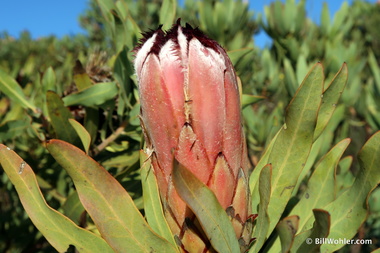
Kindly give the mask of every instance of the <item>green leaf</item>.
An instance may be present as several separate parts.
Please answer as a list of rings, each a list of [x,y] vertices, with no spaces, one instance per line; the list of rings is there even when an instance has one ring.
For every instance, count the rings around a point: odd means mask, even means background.
[[[303,54],[299,54],[295,68],[296,70],[296,76],[297,84],[302,82],[305,75],[307,75],[307,74],[309,67],[307,63],[306,57],[305,54],[301,53]],[[298,89],[298,86],[297,87]]]
[[[324,35],[328,35],[330,28],[330,15],[328,7],[328,4],[325,2],[324,1],[321,16],[321,30]]]
[[[152,231],[134,204],[133,201],[126,191],[115,178],[110,175],[106,170],[82,151],[68,143],[58,140],[50,140],[47,144],[48,150],[60,165],[66,170],[73,180],[82,203],[85,208],[95,223],[102,236],[116,252],[177,252],[177,250],[167,241]]]
[[[59,252],[66,252],[70,245],[74,245],[79,252],[114,252],[101,237],[75,225],[75,223],[57,211],[48,206],[43,196],[37,183],[35,175],[32,169],[14,152],[0,143],[0,162],[2,167],[15,187],[20,198],[21,202],[33,223],[55,249]]]
[[[49,90],[55,91],[56,87],[56,78],[55,73],[52,67],[49,67],[44,73],[42,80],[42,86],[43,94],[47,94],[45,93]]]
[[[63,205],[62,204],[62,209],[65,215],[75,222],[77,224],[81,223],[80,222],[81,217],[85,211],[84,207],[83,206],[80,201],[79,197],[76,191],[73,191],[67,198]]]
[[[284,62],[285,80],[285,84],[288,92],[290,96],[293,96],[299,86],[293,68],[289,59],[285,57]]]
[[[257,238],[254,244],[249,252],[258,252],[261,248],[267,239],[267,233],[269,226],[270,217],[268,215],[267,210],[269,202],[271,191],[271,176],[272,168],[270,164],[267,164],[262,170],[260,174],[259,183],[260,202],[259,206],[259,210],[256,224],[254,228],[253,235],[254,238]]]
[[[288,252],[289,252],[291,247],[293,243],[294,238],[298,228],[298,224],[299,218],[298,216],[289,216],[280,221],[276,227],[276,229],[279,235],[281,241],[281,245],[282,251],[283,253]]]
[[[153,168],[151,165],[151,161],[148,155],[144,152],[140,150],[141,177],[142,179],[143,194],[144,204],[144,209],[145,215],[149,224],[154,231],[169,241],[174,246],[176,246],[173,235],[168,224],[167,224],[162,207],[161,200],[155,176],[153,172]]]
[[[259,185],[257,182],[259,182],[260,173],[262,168],[268,164],[268,162],[269,156],[273,148],[274,143],[275,143],[277,138],[281,131],[278,131],[271,141],[270,142],[262,156],[260,160],[251,174],[249,180],[250,190],[251,188],[252,194],[251,198],[252,204],[252,209],[253,213],[258,212],[260,211],[257,208],[259,205],[260,200]]]
[[[331,149],[319,162],[309,180],[307,186],[307,188],[300,200],[291,212],[290,215],[298,215],[300,218],[299,229],[302,231],[310,229],[312,224],[309,223],[310,227],[305,226],[306,222],[313,216],[312,210],[316,208],[322,208],[331,202],[335,200],[336,196],[335,187],[335,173],[340,159],[351,141],[350,139],[344,139]]]
[[[39,112],[38,111],[35,105],[30,102],[26,97],[22,89],[19,85],[14,79],[1,69],[0,70],[0,91],[10,98],[14,103],[20,104],[23,108],[28,109],[30,109],[35,113]]]
[[[26,131],[27,128],[31,126],[31,119],[29,116],[25,115],[23,119],[15,120],[8,121],[0,125],[0,142],[4,142],[6,140],[12,139],[17,137],[19,136]]]
[[[163,29],[166,30],[170,28],[174,22],[175,21],[176,11],[177,1],[173,0],[163,0],[159,15],[159,23],[163,25]]]
[[[351,188],[342,193],[336,200],[323,208],[331,214],[331,231],[328,238],[338,239],[339,238],[351,238],[356,234],[358,229],[366,219],[368,212],[368,196],[377,186],[380,182],[380,131],[378,131],[365,143],[358,156],[359,163],[361,168],[357,175],[354,183]],[[339,244],[325,244],[321,246],[322,251],[329,252],[335,251],[345,245]]]
[[[260,101],[266,98],[267,97],[261,96],[252,95],[246,94],[242,94],[242,98],[241,105],[242,103],[242,108],[244,108],[249,105],[256,103],[259,101]]]
[[[205,233],[211,244],[216,251],[221,253],[228,252],[240,252],[238,241],[230,220],[218,201],[213,192],[194,175],[176,160],[175,163],[172,176],[174,185],[179,195],[186,203],[195,214],[199,221]]]
[[[333,38],[335,36],[339,33],[341,28],[346,20],[347,16],[350,15],[349,12],[349,6],[347,2],[343,2],[339,10],[335,13],[329,35]]]
[[[353,157],[351,156],[347,156],[342,159],[339,163],[339,169],[336,176],[336,188],[337,196],[348,188],[351,187],[355,179],[355,178],[350,169],[353,161]]]
[[[370,50],[368,56],[368,63],[371,70],[373,74],[373,76],[375,80],[375,82],[378,92],[380,92],[380,68],[377,62],[377,60],[372,50]]]
[[[122,51],[118,55],[114,63],[113,76],[119,85],[119,92],[118,101],[117,114],[124,117],[126,109],[132,107],[131,102],[131,91],[135,86],[132,80],[131,81],[131,76],[133,76],[134,72],[133,66],[128,58],[128,55],[131,49],[124,47]]]
[[[227,53],[233,65],[236,66],[236,65],[240,60],[241,59],[245,56],[250,53],[255,49],[251,48],[241,48],[243,49],[239,49],[228,51]]]
[[[316,243],[316,239],[326,238],[329,234],[330,222],[330,214],[324,210],[318,209],[313,209],[313,213],[315,218],[315,221],[312,228],[299,234],[295,237],[293,245],[290,252],[320,252],[321,243]]]
[[[346,63],[344,63],[341,68],[335,76],[328,87],[323,94],[322,103],[318,114],[317,125],[314,134],[314,140],[316,140],[324,130],[332,116],[338,104],[338,102],[345,87],[348,79],[348,71]]]
[[[118,93],[118,88],[115,82],[107,82],[105,83],[98,83],[81,91],[77,93],[70,94],[62,99],[64,102],[65,106],[80,105],[91,107],[94,106],[99,106],[109,100],[113,99]]]
[[[81,63],[79,60],[77,60],[74,69],[74,78],[73,76],[74,82],[79,92],[80,91],[81,91],[92,86],[92,82],[89,76],[86,72]]]
[[[138,151],[128,152],[126,153],[124,149],[123,152],[120,153],[120,155],[113,157],[111,157],[103,162],[102,161],[103,166],[108,167],[130,167],[137,163],[139,159],[139,153]]]
[[[86,112],[84,120],[84,127],[85,127],[87,132],[90,134],[91,142],[94,142],[96,139],[98,133],[99,119],[99,110],[94,108],[87,107],[85,110],[86,110]]]
[[[87,154],[91,143],[91,139],[90,135],[87,131],[80,123],[73,119],[68,119],[68,120],[71,125],[75,130],[81,141],[83,145],[85,151]]]
[[[268,209],[268,213],[270,218],[270,226],[268,233],[275,227],[292,193],[302,169],[305,165],[313,142],[313,135],[321,99],[324,78],[322,65],[318,63],[310,71],[301,85],[287,108],[285,121],[285,125],[281,128],[274,144],[268,158],[268,163],[272,163],[272,193]]]
[[[46,94],[47,106],[51,124],[53,127],[56,134],[57,138],[71,143],[76,146],[81,147],[81,141],[73,126],[70,124],[69,119],[74,118],[69,110],[69,109],[64,106],[62,101],[60,97],[56,93],[52,91],[48,91]]]
[[[287,0],[283,7],[283,16],[282,23],[283,21],[285,31],[291,32],[294,33],[294,28],[295,28],[293,24],[295,16],[297,16],[296,11],[295,1],[293,0]]]
[[[311,149],[306,163],[304,167],[301,172],[296,185],[293,191],[292,196],[292,197],[297,196],[298,191],[300,186],[304,181],[306,177],[309,173],[311,169],[315,164],[317,158],[321,152],[322,143],[323,144],[327,143],[326,142],[326,135],[323,135],[314,142]]]

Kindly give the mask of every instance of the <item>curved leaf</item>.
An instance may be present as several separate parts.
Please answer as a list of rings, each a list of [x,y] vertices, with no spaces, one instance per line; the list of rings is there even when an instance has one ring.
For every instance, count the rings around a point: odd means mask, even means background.
[[[110,175],[105,169],[79,149],[65,142],[58,140],[51,140],[46,144],[49,151],[59,164],[65,168],[73,180],[82,203],[85,208],[95,223],[102,236],[116,252],[177,252],[177,250],[167,241],[152,231],[134,204],[132,199],[126,191],[115,178]]]
[[[324,93],[323,94],[322,103],[318,115],[317,123],[316,128],[314,134],[314,140],[316,140],[324,130],[332,116],[338,104],[338,102],[345,87],[348,79],[348,72],[347,65],[348,64],[344,63],[341,68],[335,76]]]
[[[296,184],[299,176],[307,160],[313,141],[313,135],[317,118],[317,115],[320,105],[324,79],[322,65],[318,62],[308,74],[298,90],[287,108],[285,122],[284,126],[281,128],[270,152],[267,163],[271,163],[273,167],[272,174],[272,192],[268,208],[268,212],[270,219],[270,227],[268,231],[269,235],[277,223],[282,214],[285,207],[288,202]]]
[[[328,236],[330,229],[330,214],[324,210],[318,209],[313,209],[313,213],[315,218],[315,221],[312,228],[299,234],[295,237],[293,245],[291,249],[292,252],[320,252],[321,244],[316,244],[316,239],[325,238]]]
[[[358,156],[361,169],[358,173],[355,181],[351,187],[340,195],[336,200],[323,208],[331,214],[331,231],[329,237],[334,239],[341,238],[351,238],[356,234],[358,229],[365,220],[368,213],[368,196],[377,186],[380,182],[380,131],[378,131],[365,143]],[[329,252],[335,251],[345,245],[339,244],[325,244],[321,246],[322,251]]]
[[[300,232],[311,228],[304,225],[313,215],[312,210],[316,208],[322,208],[332,201],[336,198],[335,185],[335,171],[341,157],[350,143],[351,139],[344,139],[332,148],[325,156],[321,158],[309,180],[307,186],[307,188],[300,200],[291,212],[290,215],[298,215],[300,218],[300,225],[299,223]],[[312,224],[308,223],[311,227]]]
[[[294,240],[294,238],[298,228],[299,217],[297,216],[289,216],[280,221],[276,227],[276,229],[279,235],[281,241],[281,245],[282,251],[283,253],[288,252],[289,252]]]
[[[68,120],[71,125],[75,130],[81,141],[83,146],[86,153],[88,153],[89,148],[91,143],[91,137],[90,135],[84,127],[78,122],[74,119],[68,119]]]
[[[35,105],[28,101],[22,89],[18,83],[14,79],[1,69],[0,70],[0,91],[2,92],[10,98],[14,102],[21,105],[23,108],[27,108],[31,109],[35,113],[37,113],[37,109]]]
[[[58,138],[71,143],[76,146],[80,146],[81,141],[80,141],[79,137],[72,126],[69,122],[69,119],[73,117],[68,108],[65,107],[59,95],[52,91],[48,91],[46,94],[46,98],[47,106],[51,124],[53,127],[57,138]]]
[[[107,82],[105,83],[98,83],[91,86],[77,93],[70,94],[62,99],[65,105],[65,106],[80,105],[91,107],[92,106],[97,106],[101,105],[107,101],[113,99],[118,93],[118,89],[116,83],[112,82]]]
[[[176,160],[175,163],[172,176],[174,185],[180,197],[182,198],[195,214],[199,221],[205,233],[215,250],[220,253],[229,252],[240,252],[238,241],[231,222],[226,213],[221,206],[213,192],[194,175]]]
[[[144,209],[147,220],[152,229],[160,235],[176,246],[173,235],[166,221],[163,211],[156,179],[154,175],[153,170],[149,156],[145,152],[141,150],[140,153],[141,173],[142,185],[143,189]]]
[[[0,161],[1,165],[7,174],[12,183],[14,184],[20,198],[21,202],[33,223],[55,249],[60,252],[66,252],[70,245],[74,245],[79,252],[114,252],[110,246],[99,236],[79,227],[72,221],[57,211],[48,206],[40,190],[33,170],[14,152],[0,143]]]
[[[271,191],[271,178],[272,166],[268,163],[262,170],[260,174],[259,183],[260,202],[259,206],[259,210],[256,224],[254,228],[253,237],[257,238],[254,244],[250,250],[250,252],[258,252],[261,248],[267,239],[267,234],[269,226],[270,217],[268,215],[267,210],[269,202]]]
[[[176,15],[176,11],[177,1],[173,0],[163,0],[159,15],[159,20],[161,25],[162,24],[163,25],[163,29],[166,30],[170,28],[174,22],[175,17]]]
[[[260,101],[266,98],[265,96],[259,96],[246,94],[242,94],[241,103],[242,108],[244,108],[249,105],[256,103],[259,101]]]

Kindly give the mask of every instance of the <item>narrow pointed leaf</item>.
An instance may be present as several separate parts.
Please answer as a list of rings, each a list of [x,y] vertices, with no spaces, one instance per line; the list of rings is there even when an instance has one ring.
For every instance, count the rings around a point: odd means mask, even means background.
[[[90,135],[87,131],[80,123],[73,119],[68,119],[68,120],[71,125],[75,130],[81,141],[83,146],[86,153],[88,153],[89,148],[91,143],[91,139]]]
[[[240,48],[242,49],[232,50],[227,52],[228,55],[231,60],[232,63],[235,67],[240,60],[241,59],[248,54],[252,52],[253,52],[254,49],[252,48]]]
[[[56,138],[66,141],[76,146],[81,147],[81,141],[78,135],[71,124],[69,123],[69,119],[73,117],[68,108],[65,107],[60,97],[56,93],[52,91],[47,91],[46,96],[47,106],[50,119],[52,125],[56,134]]]
[[[327,125],[333,114],[343,91],[346,85],[348,78],[348,71],[346,63],[344,63],[341,68],[335,76],[326,90],[323,94],[322,102],[321,107],[318,114],[317,125],[314,134],[314,141],[318,138]]]
[[[52,67],[49,67],[44,73],[42,80],[42,87],[44,95],[49,90],[56,90],[56,76],[54,71]]]
[[[87,88],[77,93],[74,93],[63,98],[65,106],[80,105],[92,107],[90,106],[97,106],[101,105],[107,101],[113,99],[118,93],[118,89],[116,83],[112,82],[107,82],[105,83],[98,83]]]
[[[0,68],[0,91],[10,98],[14,103],[20,104],[23,108],[27,109],[28,108],[32,110],[37,114],[37,110],[36,106],[27,99],[22,89],[18,83],[10,76],[4,71]]]
[[[81,91],[91,86],[92,86],[92,82],[89,76],[86,72],[81,63],[78,59],[74,68],[74,78],[73,78],[78,91]]]
[[[350,143],[350,139],[344,139],[331,149],[319,162],[309,180],[307,186],[307,188],[300,200],[291,212],[290,215],[297,215],[300,217],[299,230],[302,231],[312,228],[305,226],[306,222],[313,216],[312,210],[316,208],[322,208],[334,200],[336,196],[335,189],[335,171],[341,157]]]
[[[151,165],[151,161],[148,155],[144,152],[140,150],[141,175],[143,191],[144,207],[145,215],[149,224],[155,232],[163,237],[176,246],[173,235],[166,221],[163,211],[159,193],[156,179],[153,172],[153,168]]]
[[[240,252],[238,241],[231,223],[225,211],[221,206],[213,192],[188,170],[183,166],[177,162],[175,163],[173,170],[173,179],[174,185],[179,195],[187,204],[192,210],[194,212],[213,247],[216,251],[221,253],[228,252]]]
[[[260,199],[259,210],[256,224],[254,228],[253,237],[257,238],[254,245],[250,250],[250,252],[257,252],[260,250],[267,238],[267,233],[269,226],[269,217],[267,211],[270,196],[271,192],[271,176],[272,168],[270,164],[267,164],[262,170],[260,174],[259,185]]]
[[[134,204],[132,199],[126,191],[115,178],[110,175],[106,170],[82,151],[68,143],[58,140],[52,140],[47,143],[48,150],[60,165],[65,168],[73,180],[82,203],[85,208],[95,223],[102,236],[116,252],[177,252],[175,248],[167,241],[152,231]]]
[[[79,227],[72,221],[57,211],[48,206],[39,188],[34,172],[14,151],[10,150],[5,146],[0,143],[0,162],[2,167],[15,187],[20,198],[21,202],[33,223],[55,249],[59,252],[66,252],[70,245],[74,245],[79,252],[114,252],[101,237]]]
[[[241,105],[242,103],[242,108],[244,108],[249,105],[256,103],[266,98],[263,96],[258,96],[246,94],[242,94]]]
[[[268,209],[268,213],[271,218],[268,233],[270,233],[276,225],[293,191],[299,176],[307,160],[313,141],[313,135],[316,123],[317,115],[320,104],[324,78],[322,65],[318,62],[308,74],[296,93],[289,105],[286,112],[285,124],[280,130],[275,142],[269,155],[267,163],[271,163],[273,167],[272,174],[272,193]]]
[[[328,7],[327,2],[324,2],[323,5],[321,15],[321,30],[324,35],[327,35],[329,33],[330,25],[330,13]]]
[[[160,24],[163,24],[163,28],[165,29],[169,29],[174,22],[175,20],[174,21],[176,14],[177,1],[173,0],[163,0],[159,15],[159,18]]]
[[[368,59],[368,63],[373,74],[373,75],[377,89],[380,90],[380,67],[376,58],[372,50],[369,51]]]
[[[258,207],[259,206],[260,198],[259,187],[259,183],[258,185],[260,173],[262,168],[268,164],[268,162],[269,156],[273,148],[273,146],[280,132],[279,130],[270,142],[262,156],[260,160],[251,174],[249,180],[250,188],[252,192],[252,197],[251,197],[253,213],[258,212],[257,206]]]
[[[296,76],[294,72],[294,70],[289,59],[285,57],[284,62],[285,80],[286,88],[291,97],[292,96],[294,95],[296,91],[299,86],[299,84],[296,78]]]

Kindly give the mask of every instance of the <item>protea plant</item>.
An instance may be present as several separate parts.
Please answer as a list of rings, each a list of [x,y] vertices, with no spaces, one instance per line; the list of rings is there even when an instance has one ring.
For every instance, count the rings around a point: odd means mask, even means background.
[[[213,251],[211,244],[205,238],[195,215],[178,194],[172,179],[173,166],[177,162],[189,170],[214,193],[222,207],[227,211],[240,244],[244,249],[249,243],[252,229],[250,201],[250,194],[247,178],[249,167],[240,109],[240,98],[237,77],[231,62],[224,49],[215,41],[207,37],[198,29],[194,29],[189,25],[182,27],[179,20],[169,31],[163,32],[160,26],[157,30],[146,33],[135,50],[136,56],[134,64],[139,83],[141,110],[141,121],[146,141],[146,151],[150,156],[155,176],[157,180],[164,212],[168,223],[180,247],[186,252],[202,252]]]

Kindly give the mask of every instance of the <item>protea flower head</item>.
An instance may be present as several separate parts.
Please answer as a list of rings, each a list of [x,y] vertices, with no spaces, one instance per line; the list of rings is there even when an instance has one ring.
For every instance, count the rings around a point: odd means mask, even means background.
[[[179,196],[173,184],[172,177],[173,162],[175,158],[213,191],[221,205],[230,215],[237,237],[241,244],[248,245],[251,234],[246,225],[250,215],[250,197],[247,180],[249,166],[244,135],[241,122],[240,99],[236,75],[231,62],[224,49],[216,42],[208,38],[198,29],[194,29],[189,25],[181,27],[180,20],[166,33],[160,29],[145,34],[139,45],[135,50],[136,56],[134,64],[138,79],[141,105],[141,117],[148,150],[153,151],[151,157],[154,171],[158,184],[166,218],[182,249],[189,252],[205,252],[210,245],[197,231],[189,229],[188,222],[196,220],[193,213]]]

